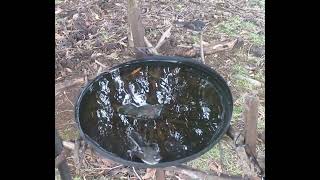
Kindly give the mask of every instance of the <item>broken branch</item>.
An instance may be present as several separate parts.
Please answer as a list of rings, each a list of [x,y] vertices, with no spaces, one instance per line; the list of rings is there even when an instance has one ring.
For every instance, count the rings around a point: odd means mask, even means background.
[[[200,35],[200,51],[202,63],[205,64],[204,54],[203,43],[203,33],[201,30]]]
[[[236,39],[229,42],[219,43],[218,44],[214,43],[207,45],[203,45],[203,51],[204,55],[208,55],[224,51],[228,51],[233,49],[238,39]],[[186,48],[184,47],[179,47],[174,51],[174,55],[182,56],[187,57],[194,57],[199,55],[200,54],[201,56],[201,44],[199,49],[199,47]]]
[[[75,146],[76,145],[72,142],[68,141],[63,141],[62,143],[64,147],[70,150],[74,150]]]
[[[181,165],[179,166],[175,166],[164,168],[166,170],[170,171],[174,171],[188,176],[193,179],[197,179],[216,180],[239,180],[244,179],[240,176],[230,176],[226,174],[220,174],[220,176],[219,177],[218,173],[206,172],[202,171],[189,167],[185,165]]]
[[[106,68],[108,67],[96,60],[95,61],[95,62],[96,63],[102,67],[105,68]]]
[[[150,53],[155,55],[159,55],[159,53],[157,51],[145,36],[144,39],[146,46],[150,49],[148,49]]]
[[[155,47],[156,51],[157,50],[165,43],[165,40],[171,36],[171,32],[170,32],[173,26],[171,24],[170,27],[163,33],[158,42],[156,46]]]

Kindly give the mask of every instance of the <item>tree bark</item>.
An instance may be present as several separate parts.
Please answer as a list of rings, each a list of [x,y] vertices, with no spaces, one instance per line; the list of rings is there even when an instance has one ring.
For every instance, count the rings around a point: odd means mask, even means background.
[[[142,51],[138,49],[144,48],[146,47],[144,41],[145,31],[142,22],[140,13],[140,9],[139,9],[137,0],[128,0],[128,23],[132,33],[129,32],[129,34],[132,34],[132,37],[136,55],[137,58],[141,58],[141,57],[145,56],[145,53],[141,52]]]

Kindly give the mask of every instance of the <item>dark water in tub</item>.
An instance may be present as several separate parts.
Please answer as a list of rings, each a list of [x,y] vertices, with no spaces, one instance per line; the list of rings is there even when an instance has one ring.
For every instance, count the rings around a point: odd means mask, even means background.
[[[141,143],[157,145],[161,158],[161,162],[165,162],[172,161],[186,157],[196,153],[208,146],[217,129],[222,124],[223,114],[223,108],[221,104],[221,98],[218,94],[215,86],[206,74],[190,66],[182,65],[151,63],[144,65],[123,68],[114,70],[93,83],[83,97],[80,107],[79,119],[83,132],[89,136],[107,151],[114,153],[124,159],[140,162],[142,161],[136,157],[130,157],[128,151],[133,148],[132,143],[128,137],[131,132],[137,132],[140,136]]]

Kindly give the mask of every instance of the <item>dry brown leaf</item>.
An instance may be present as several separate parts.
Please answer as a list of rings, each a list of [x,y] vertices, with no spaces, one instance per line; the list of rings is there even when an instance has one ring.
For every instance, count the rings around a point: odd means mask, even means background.
[[[147,168],[146,173],[143,177],[142,175],[142,179],[145,179],[143,180],[151,178],[153,179],[155,175],[156,171],[156,169]]]

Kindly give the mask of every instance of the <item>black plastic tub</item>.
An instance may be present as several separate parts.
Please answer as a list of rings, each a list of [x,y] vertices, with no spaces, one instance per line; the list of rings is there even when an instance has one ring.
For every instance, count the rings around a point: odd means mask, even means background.
[[[75,119],[79,129],[80,135],[95,151],[99,153],[101,157],[106,158],[125,165],[143,168],[154,167],[165,167],[178,165],[195,159],[210,150],[213,146],[217,144],[222,137],[226,132],[230,124],[233,108],[233,99],[229,88],[224,79],[215,71],[211,68],[201,63],[191,59],[179,57],[154,56],[136,60],[135,60],[115,66],[108,71],[99,75],[95,79],[88,83],[79,96],[75,108]],[[103,131],[103,138],[98,135],[101,128],[97,125],[97,121],[92,120],[91,122],[90,117],[95,117],[96,109],[89,107],[93,110],[84,109],[93,102],[88,102],[87,98],[91,92],[92,97],[93,88],[103,79],[111,78],[111,72],[120,71],[123,73],[129,72],[132,74],[147,66],[155,66],[164,67],[167,65],[177,67],[186,67],[195,72],[199,72],[209,83],[214,85],[215,90],[219,97],[219,101],[221,109],[216,125],[213,132],[203,136],[202,139],[207,139],[207,142],[201,148],[194,151],[190,150],[184,156],[177,154],[178,159],[172,156],[154,165],[150,165],[136,160],[125,158],[120,154],[120,150],[125,151],[123,150],[125,143],[121,142],[123,135],[118,138],[111,133],[125,134],[124,130],[120,128],[116,131]],[[110,112],[115,114],[109,117],[121,116],[116,111],[111,100],[110,99],[109,108]],[[194,125],[203,120],[200,120],[203,116],[199,115],[199,119],[190,117],[189,120],[195,121]],[[109,147],[114,147],[111,151],[101,145],[101,142],[107,143]],[[206,91],[208,95],[204,96],[203,101],[210,98],[210,91]],[[161,128],[163,129],[156,131],[162,133],[170,130],[166,128]],[[193,83],[194,88],[187,88],[190,89],[196,89],[202,83],[194,85]],[[210,123],[212,116],[208,115],[206,120]],[[187,138],[184,142],[191,144],[197,142],[189,142]],[[189,141],[197,141],[197,139],[190,138]],[[108,119],[108,122],[116,120],[113,119]],[[165,158],[167,154],[160,154]],[[89,128],[89,123],[92,123],[92,127]],[[108,90],[107,92],[112,92],[112,90]],[[114,124],[109,126],[115,127]],[[109,96],[105,92],[105,96]],[[174,115],[178,113],[170,113]],[[103,122],[106,122],[105,117]],[[92,115],[88,115],[90,112]],[[183,128],[184,130],[189,128]],[[93,96],[98,97],[98,95]]]

